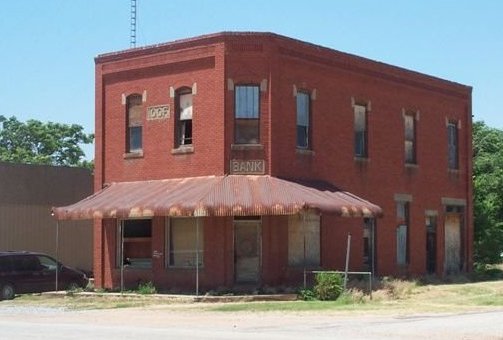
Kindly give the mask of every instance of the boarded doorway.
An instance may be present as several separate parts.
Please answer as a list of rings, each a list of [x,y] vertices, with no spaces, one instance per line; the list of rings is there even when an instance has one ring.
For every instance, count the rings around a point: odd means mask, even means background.
[[[235,244],[234,248],[235,256],[235,283],[258,283],[260,278],[260,255],[261,251],[260,242],[260,235],[261,223],[260,218],[247,217],[245,218],[237,218],[234,220],[235,236]]]
[[[459,272],[461,268],[461,219],[460,214],[454,213],[447,213],[445,217],[445,267],[444,269],[446,274],[455,274]]]

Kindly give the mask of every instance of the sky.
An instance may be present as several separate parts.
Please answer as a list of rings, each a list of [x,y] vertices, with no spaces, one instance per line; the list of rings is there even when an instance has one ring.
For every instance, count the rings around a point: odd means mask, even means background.
[[[482,120],[491,127],[503,129],[503,111],[501,103],[503,96],[503,1],[495,0],[296,0],[176,0],[137,0],[137,47],[223,31],[247,31],[272,32],[360,56],[424,73],[473,87],[472,100],[474,120]],[[130,0],[0,0],[0,115],[15,116],[22,121],[30,119],[82,125],[87,133],[94,132],[94,57],[100,54],[130,48]],[[87,159],[92,159],[94,151],[92,146],[85,146]]]

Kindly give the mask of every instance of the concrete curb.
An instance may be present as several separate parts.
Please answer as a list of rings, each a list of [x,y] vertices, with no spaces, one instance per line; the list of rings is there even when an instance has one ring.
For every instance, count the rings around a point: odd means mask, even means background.
[[[170,294],[146,294],[130,293],[102,292],[78,292],[54,291],[41,293],[41,295],[54,296],[72,296],[109,298],[131,298],[157,300],[167,301],[171,302],[188,303],[200,302],[217,303],[245,302],[284,301],[293,301],[297,300],[297,294],[280,294],[258,295],[223,295],[219,296],[207,295],[198,296],[192,295]]]

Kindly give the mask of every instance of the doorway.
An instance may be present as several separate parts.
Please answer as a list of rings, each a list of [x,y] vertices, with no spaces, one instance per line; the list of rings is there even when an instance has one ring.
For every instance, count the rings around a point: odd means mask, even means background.
[[[445,220],[445,266],[444,270],[446,274],[455,274],[459,272],[461,268],[461,218],[460,214],[454,213],[446,213]]]
[[[258,283],[260,279],[260,262],[261,247],[260,238],[261,222],[260,217],[236,217],[234,221],[235,238],[234,239],[234,251],[235,283],[243,284]]]
[[[436,271],[436,246],[437,242],[436,227],[436,216],[426,216],[426,268],[428,274],[434,274]]]

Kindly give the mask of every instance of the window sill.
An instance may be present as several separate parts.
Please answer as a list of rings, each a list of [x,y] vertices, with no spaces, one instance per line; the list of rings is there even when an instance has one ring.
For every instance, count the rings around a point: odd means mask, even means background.
[[[405,167],[408,168],[417,168],[420,166],[416,163],[405,163]]]
[[[308,149],[304,149],[296,148],[296,154],[302,155],[313,156],[315,155],[315,152],[312,150]]]
[[[367,163],[370,162],[370,158],[363,156],[354,156],[354,161],[357,162]]]
[[[263,150],[264,148],[265,147],[261,144],[231,144],[231,150]]]
[[[132,152],[124,153],[123,155],[124,159],[130,159],[139,158],[143,158],[143,151],[134,151],[136,152]]]
[[[194,147],[191,145],[183,145],[171,150],[171,154],[187,154],[194,153]]]

